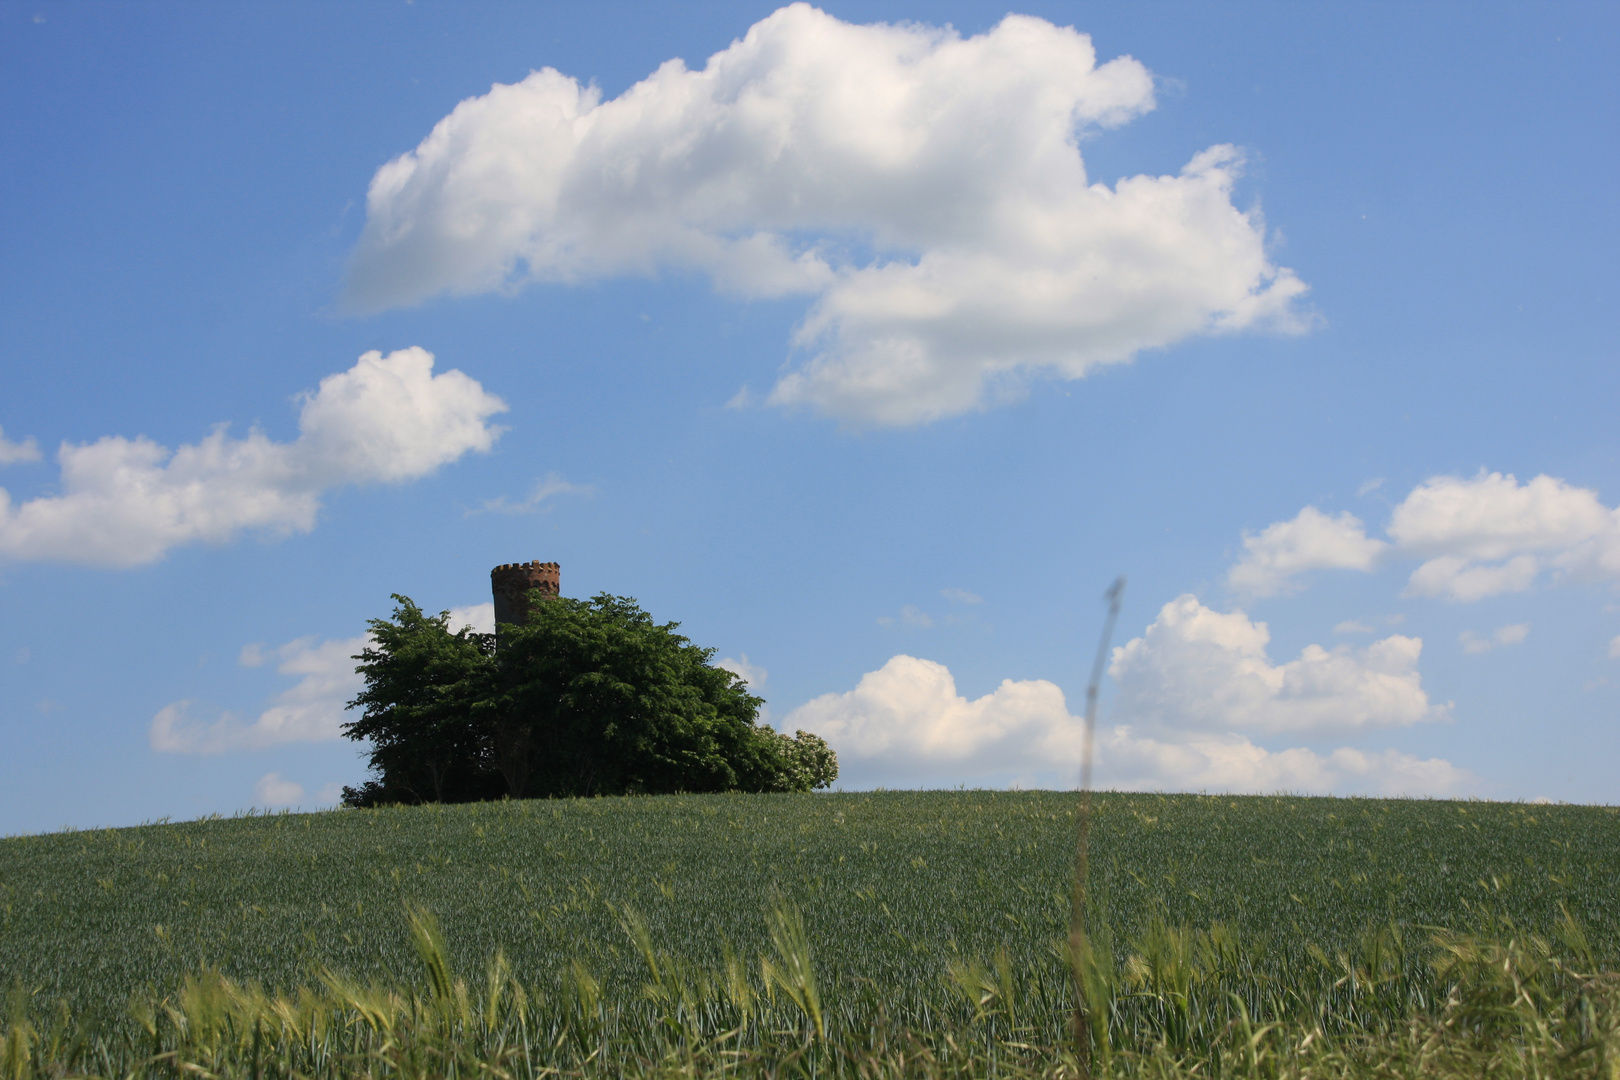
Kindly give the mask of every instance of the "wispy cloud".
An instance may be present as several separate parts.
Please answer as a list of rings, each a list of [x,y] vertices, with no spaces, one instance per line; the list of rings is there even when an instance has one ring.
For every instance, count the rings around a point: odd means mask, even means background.
[[[1475,654],[1487,652],[1499,647],[1517,645],[1526,639],[1530,628],[1527,623],[1503,625],[1487,637],[1465,629],[1459,636],[1459,640],[1466,653]]]
[[[743,653],[739,658],[726,657],[715,662],[714,666],[731,672],[747,683],[752,691],[757,694],[765,688],[768,673],[765,668],[751,662],[747,654]]]
[[[40,461],[42,456],[36,441],[32,438],[28,438],[19,443],[7,440],[2,427],[0,429],[0,466],[18,463]]]
[[[298,677],[298,682],[275,697],[267,708],[251,720],[231,711],[211,708],[190,699],[173,702],[155,714],[149,728],[149,741],[154,750],[172,753],[207,754],[256,749],[291,743],[326,741],[340,737],[347,704],[364,685],[353,658],[371,642],[368,634],[353,638],[322,641],[313,637],[300,638],[268,651],[258,643],[243,648],[238,660],[243,666],[257,667],[274,660],[280,673]]]
[[[254,786],[254,800],[256,805],[267,807],[286,807],[299,805],[304,800],[305,792],[301,784],[281,777],[278,772],[270,772],[261,777]]]
[[[936,620],[931,616],[914,605],[908,604],[903,606],[898,616],[878,616],[877,621],[880,626],[889,627],[899,626],[911,629],[932,629],[936,624]]]
[[[588,496],[595,495],[596,489],[591,485],[576,485],[568,482],[555,472],[550,472],[537,481],[526,498],[514,501],[502,496],[485,502],[477,509],[468,511],[468,514],[487,512],[511,514],[532,513],[550,509],[546,502],[558,496],[570,494]]]

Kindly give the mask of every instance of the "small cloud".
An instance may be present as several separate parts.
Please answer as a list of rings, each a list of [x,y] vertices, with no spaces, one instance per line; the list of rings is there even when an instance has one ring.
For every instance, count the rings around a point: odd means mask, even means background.
[[[725,407],[729,409],[743,409],[753,407],[756,403],[756,399],[748,386],[743,385],[732,398],[727,401]]]
[[[1465,603],[1530,589],[1542,580],[1578,582],[1620,578],[1620,511],[1603,504],[1595,491],[1543,474],[1521,485],[1512,474],[1480,472],[1472,479],[1438,475],[1418,485],[1391,511],[1386,540],[1368,536],[1361,521],[1346,512],[1333,518],[1308,505],[1293,520],[1276,522],[1259,532],[1243,534],[1244,557],[1228,571],[1228,584],[1238,592],[1262,597],[1298,589],[1298,579],[1309,571],[1336,569],[1371,571],[1398,559],[1422,560],[1410,574],[1404,596],[1440,597]]]
[[[316,800],[319,805],[335,805],[342,799],[343,784],[335,781],[322,787],[316,795]]]
[[[746,653],[742,653],[740,659],[727,657],[715,662],[714,666],[731,672],[748,684],[751,690],[757,692],[763,689],[766,683],[767,675],[766,669],[751,662]]]
[[[1402,624],[1406,621],[1406,615],[1403,613],[1396,613],[1385,616],[1384,621],[1388,626],[1398,626]]]
[[[1609,680],[1605,677],[1599,677],[1584,683],[1582,689],[1589,692],[1609,684]]]
[[[299,783],[282,778],[277,772],[270,772],[259,779],[254,788],[254,798],[257,805],[272,807],[281,807],[298,805],[304,798],[304,789]]]
[[[1376,632],[1376,628],[1360,621],[1348,620],[1338,623],[1333,629],[1334,634],[1370,634]]]
[[[451,632],[458,632],[464,628],[469,628],[478,633],[495,633],[494,607],[492,601],[449,609],[447,626]]]
[[[14,656],[14,662],[18,664],[23,664],[28,662],[31,657],[31,651],[26,647],[18,649]]]
[[[912,629],[932,629],[935,625],[935,620],[915,606],[908,604],[901,609],[898,617],[892,616],[880,616],[877,620],[878,624],[885,627],[891,627],[898,625]]]
[[[542,504],[547,500],[562,494],[594,495],[596,489],[589,485],[574,485],[564,480],[554,471],[537,481],[526,499],[514,502],[503,496],[487,501],[477,510],[467,511],[468,515],[481,512],[491,512],[512,514],[537,512],[550,509]]]
[[[1487,638],[1472,631],[1464,631],[1458,636],[1465,652],[1472,654],[1484,653],[1496,648],[1519,644],[1527,637],[1529,630],[1528,623],[1503,625]]]
[[[167,753],[208,754],[257,749],[290,743],[331,741],[341,737],[348,704],[364,686],[364,678],[356,672],[356,655],[375,643],[369,633],[353,638],[324,641],[311,634],[272,648],[256,642],[243,647],[238,656],[240,666],[255,668],[274,663],[280,675],[296,677],[297,682],[278,693],[255,718],[188,699],[172,702],[156,713],[149,726],[149,743],[154,750]],[[480,632],[493,632],[493,605],[487,602],[449,609],[448,627],[455,632],[466,626]]]
[[[340,738],[348,701],[364,686],[364,679],[356,673],[354,656],[371,643],[369,634],[349,639],[319,641],[314,635],[296,639],[271,650],[249,645],[238,659],[249,666],[276,661],[278,673],[299,677],[299,682],[278,694],[256,719],[246,720],[238,714],[182,699],[166,706],[153,717],[149,729],[149,743],[157,752],[206,754],[255,749],[287,743],[325,741]]]
[[[1500,646],[1508,646],[1518,644],[1525,640],[1530,629],[1527,623],[1505,625],[1497,629],[1493,635],[1493,640]]]
[[[1608,651],[1608,656],[1612,659],[1620,659],[1620,634],[1610,640]]]
[[[0,490],[0,559],[74,562],[113,567],[131,567],[156,562],[174,547],[197,543],[223,544],[250,530],[274,536],[311,532],[326,493],[357,484],[402,482],[424,477],[472,452],[488,452],[501,430],[486,421],[508,407],[459,370],[433,374],[434,356],[414,346],[384,356],[376,350],[363,354],[351,369],[323,378],[315,391],[299,395],[298,439],[277,443],[255,427],[239,440],[220,425],[199,442],[171,449],[144,438],[105,437],[88,444],[62,443],[57,452],[61,490],[15,504]],[[19,452],[15,444],[5,444],[12,458]]]
[[[941,595],[948,600],[958,603],[972,605],[983,604],[983,598],[977,594],[967,590],[958,588],[946,588],[941,590]]]
[[[1367,480],[1360,485],[1357,490],[1357,495],[1363,497],[1377,491],[1385,482],[1384,478],[1380,477]]]
[[[36,709],[42,714],[48,715],[53,713],[62,711],[64,707],[61,703],[50,699],[42,699],[36,704]]]
[[[19,443],[9,441],[5,438],[3,428],[0,428],[0,465],[40,461],[42,456],[37,444],[33,438],[28,438]]]
[[[1259,598],[1296,591],[1301,587],[1297,579],[1311,571],[1327,569],[1352,569],[1370,573],[1390,545],[1367,536],[1362,521],[1347,511],[1332,517],[1308,505],[1292,520],[1274,523],[1260,532],[1243,534],[1244,557],[1228,571],[1228,585],[1235,591]]]

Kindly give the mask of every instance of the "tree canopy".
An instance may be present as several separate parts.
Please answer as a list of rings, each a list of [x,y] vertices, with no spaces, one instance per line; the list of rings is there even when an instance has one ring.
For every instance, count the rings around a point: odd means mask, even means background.
[[[370,621],[372,643],[356,657],[366,687],[350,704],[362,717],[343,726],[346,737],[369,742],[372,777],[359,787],[343,789],[347,805],[640,793],[743,791],[807,791],[831,785],[837,774],[836,756],[821,738],[802,731],[790,738],[757,721],[761,700],[733,673],[712,664],[715,650],[698,647],[677,632],[678,623],[659,624],[632,599],[603,594],[586,600],[532,595],[526,625],[500,627],[500,649],[494,635],[450,627],[448,611],[430,617],[408,598],[396,594],[393,618]]]

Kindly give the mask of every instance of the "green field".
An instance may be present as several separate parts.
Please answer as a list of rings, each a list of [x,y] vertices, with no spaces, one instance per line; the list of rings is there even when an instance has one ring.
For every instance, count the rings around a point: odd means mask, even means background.
[[[132,991],[172,994],[186,974],[208,969],[271,989],[313,984],[323,969],[396,984],[421,982],[403,911],[412,903],[437,915],[458,970],[475,983],[498,949],[537,1001],[563,997],[586,970],[616,1018],[656,1009],[647,959],[628,928],[640,916],[666,973],[699,981],[740,962],[757,982],[773,908],[801,911],[829,1026],[856,1031],[881,1022],[914,1031],[970,1023],[978,1001],[999,1000],[1006,1030],[1061,1043],[1071,995],[1061,948],[1069,918],[1077,797],[1067,793],[954,791],[764,796],[732,795],[517,802],[248,817],[0,840],[0,979],[23,987],[39,1009],[63,999],[79,1024],[127,1025]],[[1368,966],[1392,1016],[1433,1002],[1432,928],[1557,934],[1565,909],[1584,927],[1593,955],[1607,968],[1620,958],[1620,808],[1397,800],[1103,794],[1097,797],[1091,873],[1094,939],[1113,946],[1110,970],[1121,986],[1111,1022],[1126,1043],[1178,1023],[1224,1024],[1240,1001],[1258,1017],[1371,1007],[1346,973]],[[1201,1021],[1168,984],[1179,977],[1208,982]]]

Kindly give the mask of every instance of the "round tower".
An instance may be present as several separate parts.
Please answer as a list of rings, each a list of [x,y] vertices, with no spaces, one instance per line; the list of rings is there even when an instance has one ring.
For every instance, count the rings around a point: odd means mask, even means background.
[[[544,596],[558,596],[560,588],[560,567],[558,563],[533,561],[528,563],[504,564],[495,567],[491,572],[494,611],[497,624],[503,623],[521,625],[526,623],[528,612],[527,593],[538,588]]]

